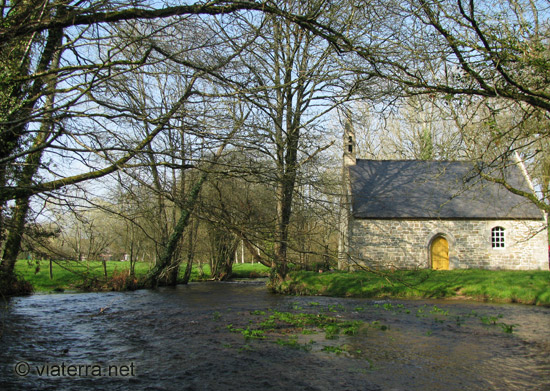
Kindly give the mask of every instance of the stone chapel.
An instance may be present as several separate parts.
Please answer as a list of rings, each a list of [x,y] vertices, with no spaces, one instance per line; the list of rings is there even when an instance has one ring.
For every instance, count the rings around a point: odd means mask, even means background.
[[[356,159],[355,136],[350,126],[346,126],[344,138],[343,178],[338,267],[343,270],[354,270],[360,265],[381,269],[397,268],[402,269],[429,268],[442,270],[464,268],[523,270],[549,270],[547,223],[545,214],[526,198],[512,193],[499,184],[481,179],[478,166],[474,162],[458,161],[374,160]],[[533,191],[522,163],[517,161],[504,168],[490,173],[525,191]]]

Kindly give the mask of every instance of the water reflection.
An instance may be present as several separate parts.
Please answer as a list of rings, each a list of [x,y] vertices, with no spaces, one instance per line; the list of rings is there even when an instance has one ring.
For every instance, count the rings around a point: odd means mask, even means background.
[[[2,337],[0,341],[0,390],[36,389],[69,390],[91,389],[210,390],[244,390],[271,389],[313,390],[343,389],[358,390],[501,390],[550,390],[550,309],[526,306],[432,301],[380,301],[315,297],[286,297],[269,294],[262,284],[222,283],[205,283],[155,291],[50,295],[40,295],[12,299],[0,309]],[[246,327],[252,319],[251,310],[269,310],[310,312],[321,311],[333,316],[364,321],[366,325],[357,335],[324,342],[322,335],[300,335],[300,341],[316,340],[316,348],[310,351],[298,350],[264,341],[245,341],[241,334],[229,332],[227,325]],[[49,376],[40,376],[38,370],[45,365],[96,365],[102,369],[135,365],[135,376]],[[350,354],[325,353],[320,347],[325,343],[346,346]],[[18,362],[29,363],[30,374],[18,377],[13,371]],[[514,325],[512,334],[508,333],[498,324]]]

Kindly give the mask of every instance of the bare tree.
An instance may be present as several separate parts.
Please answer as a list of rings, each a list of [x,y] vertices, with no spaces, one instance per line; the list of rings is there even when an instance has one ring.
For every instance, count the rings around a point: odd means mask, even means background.
[[[176,99],[170,109],[147,120],[153,125],[149,134],[139,141],[129,145],[118,134],[117,118],[132,117],[135,113],[123,111],[114,116],[104,115],[104,109],[110,107],[91,97],[99,90],[105,89],[107,82],[150,63],[149,57],[154,47],[147,45],[147,37],[155,34],[155,28],[137,36],[144,44],[130,56],[126,44],[113,47],[113,32],[119,33],[118,25],[127,21],[164,19],[167,24],[185,23],[185,18],[191,15],[222,15],[244,10],[267,12],[294,20],[298,23],[308,23],[309,17],[292,15],[268,4],[252,2],[229,1],[173,6],[152,7],[148,2],[117,2],[93,1],[84,3],[65,1],[29,1],[6,2],[0,11],[0,60],[3,70],[0,76],[0,242],[4,242],[7,201],[17,199],[17,206],[10,231],[11,236],[2,263],[2,275],[13,276],[13,268],[21,235],[20,227],[25,218],[29,196],[42,196],[65,187],[104,177],[132,163],[132,159],[147,148],[157,135],[163,132],[174,114],[178,112],[189,98],[189,91]],[[28,168],[20,169],[26,163]]]
[[[479,172],[485,179],[500,183],[510,191],[524,196],[546,212],[550,211],[548,200],[529,192],[513,187],[498,175],[499,169],[510,163],[511,156],[518,152],[523,160],[536,160],[543,150],[532,147],[542,139],[547,139],[549,135],[544,126],[550,111],[550,95],[548,89],[548,40],[550,31],[543,16],[548,13],[548,3],[541,1],[501,1],[488,4],[471,0],[411,0],[395,2],[370,2],[357,12],[362,14],[364,22],[376,34],[368,34],[363,37],[351,36],[343,28],[324,36],[342,51],[354,54],[349,59],[358,73],[358,87],[366,98],[387,97],[386,102],[402,97],[424,94],[433,95],[459,108],[469,106],[471,115],[478,107],[485,107],[484,111],[477,111],[476,116],[485,115],[485,123],[478,121],[480,125],[492,124],[492,129],[486,126],[476,129],[477,134],[483,133],[486,143],[484,149],[501,151],[497,159],[492,152],[480,157],[485,161]],[[530,121],[540,120],[538,128],[518,126],[517,120],[510,122],[499,129],[495,129],[494,114],[507,110],[519,119]],[[487,168],[496,175],[487,174]]]
[[[262,31],[258,37],[239,57],[240,61],[235,64],[235,72],[241,75],[239,82],[234,84],[251,114],[247,123],[246,148],[257,155],[263,155],[268,166],[260,175],[262,182],[272,184],[276,198],[276,218],[272,239],[274,244],[271,264],[276,278],[283,279],[288,270],[289,229],[299,176],[304,163],[329,146],[318,143],[319,135],[323,133],[319,123],[325,114],[348,98],[347,91],[338,81],[345,80],[346,72],[342,67],[332,47],[313,34],[288,21],[276,19],[268,15],[259,18],[244,16],[231,23],[234,31],[238,31],[244,36]],[[279,1],[276,5],[287,13],[309,14],[324,10],[324,2]]]
[[[348,116],[353,125],[356,137],[357,157],[371,159],[409,159],[432,160],[458,160],[468,158],[461,128],[457,125],[455,113],[447,107],[447,102],[428,95],[419,95],[403,99],[390,110],[386,111],[377,111],[377,106],[368,101],[355,102],[347,107]]]

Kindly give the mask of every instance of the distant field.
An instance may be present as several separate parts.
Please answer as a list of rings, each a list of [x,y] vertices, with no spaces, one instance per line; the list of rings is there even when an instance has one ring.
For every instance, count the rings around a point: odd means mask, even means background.
[[[282,293],[304,295],[319,295],[349,297],[382,297],[405,298],[469,298],[482,301],[509,302],[550,306],[550,271],[494,271],[469,269],[469,270],[436,271],[428,270],[406,271],[397,271],[393,273],[377,274],[362,272],[347,273],[343,272],[320,273],[299,271],[291,273],[287,279],[274,289]]]
[[[49,292],[57,290],[74,290],[83,280],[95,278],[100,280],[104,279],[103,263],[97,261],[69,262],[65,261],[61,262],[53,262],[53,279],[50,279],[49,272],[49,261],[33,261],[19,260],[16,265],[16,272],[33,285],[36,292]],[[269,269],[261,264],[235,264],[233,267],[233,277],[240,278],[268,276]],[[129,270],[129,262],[107,261],[107,272],[108,276],[112,276],[114,272],[121,272]],[[210,270],[208,266],[204,265],[201,272],[197,266],[193,266],[191,281],[196,281],[210,278]],[[135,270],[138,277],[146,274],[151,266],[147,263],[136,263]],[[179,273],[183,273],[182,269]]]

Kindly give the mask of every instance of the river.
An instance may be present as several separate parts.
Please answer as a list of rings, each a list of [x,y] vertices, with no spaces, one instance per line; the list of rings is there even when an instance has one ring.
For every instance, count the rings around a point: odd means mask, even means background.
[[[199,283],[150,291],[40,295],[12,298],[2,303],[0,311],[0,390],[128,390],[411,390],[550,390],[550,308],[516,305],[489,304],[458,301],[413,301],[352,299],[317,297],[292,297],[270,294],[262,283]],[[273,313],[311,314],[361,322],[356,333],[328,339],[321,330],[281,330],[265,339],[246,339],[244,330],[254,330]]]

